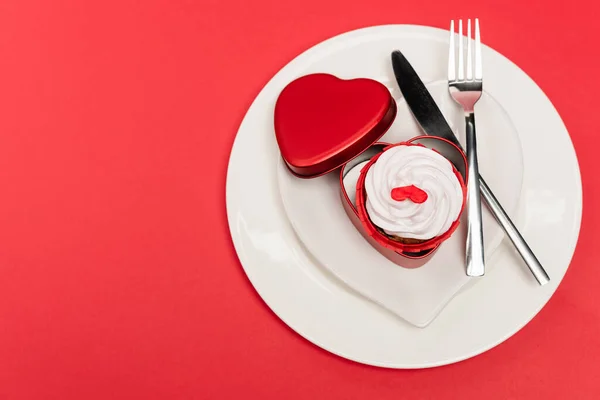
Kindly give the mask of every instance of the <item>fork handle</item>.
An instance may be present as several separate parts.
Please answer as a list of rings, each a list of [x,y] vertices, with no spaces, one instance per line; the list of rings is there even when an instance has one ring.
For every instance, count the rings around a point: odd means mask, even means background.
[[[478,183],[479,172],[477,154],[477,150],[474,112],[470,111],[465,114],[466,128],[466,151],[468,166],[468,173],[467,199],[468,225],[466,247],[467,276],[483,276],[485,272],[484,254],[483,233],[480,191],[480,185]]]
[[[501,225],[508,236],[535,278],[540,285],[544,285],[550,281],[549,276],[535,255],[496,198],[487,184],[480,175],[479,180],[481,192],[484,199],[498,223]]]

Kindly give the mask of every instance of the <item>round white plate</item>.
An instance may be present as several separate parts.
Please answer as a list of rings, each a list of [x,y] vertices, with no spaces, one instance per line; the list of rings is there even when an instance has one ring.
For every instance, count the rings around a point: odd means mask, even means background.
[[[567,270],[578,238],[582,208],[581,180],[576,156],[566,128],[550,101],[529,77],[509,60],[484,45],[484,88],[505,110],[519,135],[523,157],[523,181],[517,225],[550,275],[551,282],[540,288],[506,240],[495,252],[493,266],[484,277],[452,299],[435,320],[424,329],[418,328],[356,293],[331,274],[303,245],[286,217],[277,183],[279,153],[273,131],[273,109],[276,98],[285,85],[299,76],[315,72],[336,73],[346,71],[351,63],[353,75],[378,79],[391,87],[393,76],[390,63],[383,67],[394,49],[402,50],[425,82],[440,81],[445,75],[447,31],[421,26],[394,25],[361,29],[332,38],[306,51],[277,73],[258,95],[241,124],[231,153],[227,178],[227,209],[231,235],[241,263],[254,287],[271,309],[290,327],[313,343],[333,353],[358,362],[393,368],[421,368],[447,364],[468,358],[494,347],[515,333],[537,314],[553,294]],[[501,169],[515,160],[508,154],[494,166]]]

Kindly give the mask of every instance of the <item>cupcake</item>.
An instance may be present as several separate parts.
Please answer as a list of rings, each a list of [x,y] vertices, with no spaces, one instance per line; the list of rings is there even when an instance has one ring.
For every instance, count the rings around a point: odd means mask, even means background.
[[[451,235],[457,227],[464,207],[466,188],[462,177],[450,161],[436,151],[421,145],[406,143],[400,143],[389,147],[372,159],[362,170],[357,189],[357,207],[364,227],[381,243],[395,250],[418,251],[433,248]]]

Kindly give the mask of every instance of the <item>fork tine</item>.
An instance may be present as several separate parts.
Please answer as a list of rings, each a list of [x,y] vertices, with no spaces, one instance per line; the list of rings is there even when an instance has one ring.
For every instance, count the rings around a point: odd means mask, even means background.
[[[458,36],[457,36],[459,44],[458,65],[458,80],[463,82],[464,78],[464,66],[463,35],[463,28],[462,19],[460,19],[459,22],[459,29]]]
[[[450,29],[450,42],[449,46],[448,77],[448,81],[452,81],[456,80],[456,75],[455,70],[456,66],[455,61],[455,53],[454,30],[454,20],[451,20]]]
[[[471,27],[471,19],[468,19],[467,26],[467,66],[466,79],[470,82],[473,78],[473,69],[472,50]]]
[[[482,80],[482,56],[481,43],[480,34],[479,21],[477,17],[475,20],[475,79]]]

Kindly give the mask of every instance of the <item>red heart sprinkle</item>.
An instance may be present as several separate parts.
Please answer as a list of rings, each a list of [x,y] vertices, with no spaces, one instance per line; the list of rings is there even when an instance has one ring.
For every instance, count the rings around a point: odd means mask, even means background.
[[[401,201],[409,199],[415,203],[420,204],[426,201],[428,197],[427,193],[414,185],[399,187],[392,189],[391,194],[392,199],[397,201]]]

